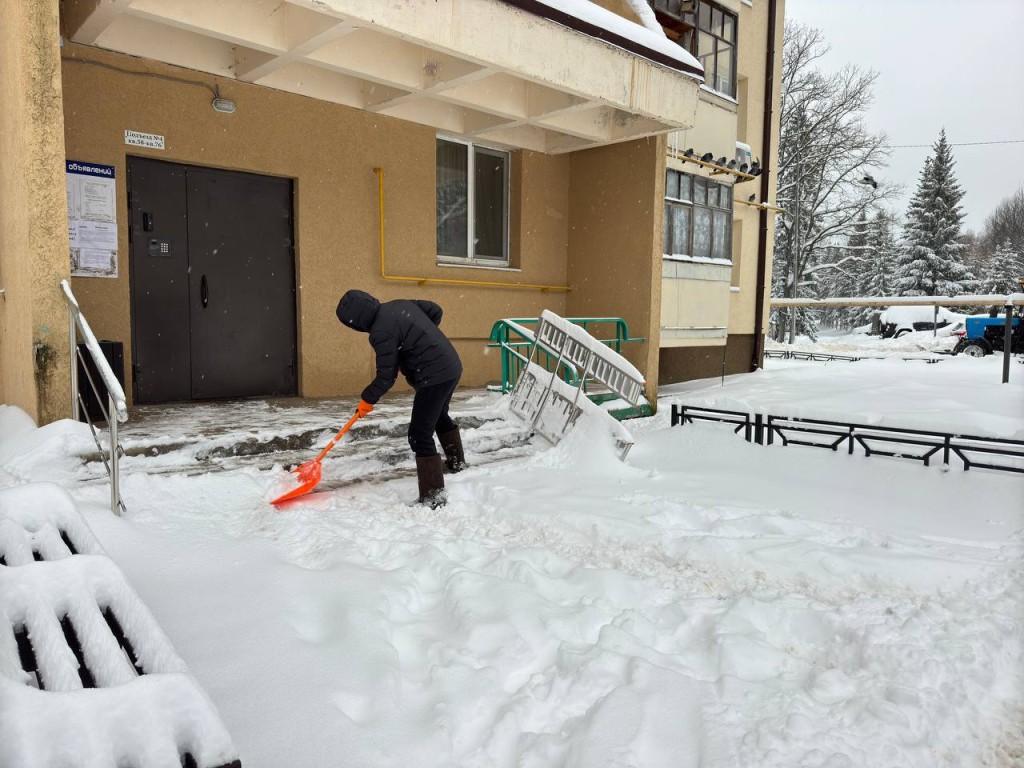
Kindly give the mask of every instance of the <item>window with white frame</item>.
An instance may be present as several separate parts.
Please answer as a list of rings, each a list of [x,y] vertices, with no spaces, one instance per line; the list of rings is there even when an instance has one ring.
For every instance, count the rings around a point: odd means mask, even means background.
[[[736,14],[708,0],[648,0],[661,24],[669,37],[698,57],[704,69],[706,85],[715,91],[736,98],[738,21]]]
[[[693,257],[731,260],[732,246],[732,187],[701,176],[690,175],[669,168],[666,173],[666,190],[663,243],[665,257]]]
[[[436,223],[438,261],[445,263],[472,263],[490,266],[508,266],[508,249],[510,153],[470,143],[438,137],[436,147]]]

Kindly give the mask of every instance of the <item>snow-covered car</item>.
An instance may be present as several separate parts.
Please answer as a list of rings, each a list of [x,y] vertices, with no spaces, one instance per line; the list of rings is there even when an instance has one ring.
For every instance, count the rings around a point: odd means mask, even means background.
[[[933,306],[898,306],[888,308],[880,314],[881,338],[898,338],[908,333],[920,331],[928,331],[945,328],[954,324],[963,322],[965,316],[951,311],[943,307],[939,307],[937,314]]]

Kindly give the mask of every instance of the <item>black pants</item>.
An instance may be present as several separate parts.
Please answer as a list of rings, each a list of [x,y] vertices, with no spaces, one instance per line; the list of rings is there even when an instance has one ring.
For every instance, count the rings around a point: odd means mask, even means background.
[[[450,381],[422,387],[416,390],[408,433],[408,439],[411,449],[417,457],[428,457],[438,455],[433,437],[434,433],[441,434],[454,430],[458,427],[449,415],[449,403],[458,383],[459,377]]]

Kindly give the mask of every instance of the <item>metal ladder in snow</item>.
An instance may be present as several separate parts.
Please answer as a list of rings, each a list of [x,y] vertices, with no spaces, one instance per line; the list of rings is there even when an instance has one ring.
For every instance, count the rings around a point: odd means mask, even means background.
[[[619,398],[635,408],[644,403],[644,377],[629,362],[578,326],[546,309],[541,315],[535,334],[517,325],[517,332],[531,340],[530,350],[511,395],[510,410],[530,425],[532,429],[554,445],[570,430],[585,410],[608,419],[623,459],[634,442],[628,431],[603,409],[589,400],[583,392],[587,380],[597,381]],[[539,353],[555,361],[550,371],[534,361]],[[569,382],[563,380],[559,370],[566,370]]]
[[[501,349],[501,378],[499,383],[489,385],[489,389],[508,393],[512,391],[532,352],[535,336],[534,327],[540,322],[541,318],[507,318],[496,321],[491,330],[488,347]],[[603,344],[621,355],[625,344],[647,341],[645,337],[632,337],[624,318],[608,316],[604,317],[573,317],[562,319],[583,329]],[[542,347],[535,352],[534,362],[549,371],[556,370],[563,381],[574,387],[580,383],[574,367],[563,362],[556,364],[557,355],[551,354],[546,348]],[[605,387],[593,378],[584,378],[582,384],[584,394],[592,401],[599,404],[618,399],[618,395]],[[620,420],[651,415],[652,408],[644,401],[640,406],[614,407],[607,409],[613,417]]]

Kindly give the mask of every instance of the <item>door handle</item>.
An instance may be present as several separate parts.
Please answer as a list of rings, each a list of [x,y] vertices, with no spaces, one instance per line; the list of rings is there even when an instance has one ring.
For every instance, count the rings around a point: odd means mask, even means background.
[[[208,306],[209,294],[207,276],[204,274],[201,279],[201,299],[202,305],[204,309]]]

